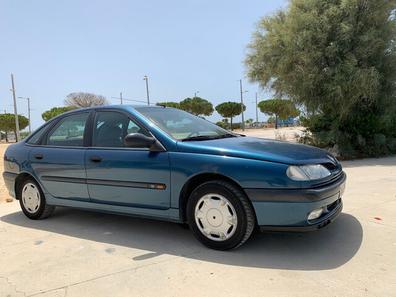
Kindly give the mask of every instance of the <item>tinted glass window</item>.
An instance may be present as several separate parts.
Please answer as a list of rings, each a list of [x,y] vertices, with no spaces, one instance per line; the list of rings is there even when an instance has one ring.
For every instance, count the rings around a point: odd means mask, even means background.
[[[183,111],[177,109],[171,108],[147,107],[136,107],[137,112],[138,111],[155,123],[161,129],[177,140],[183,140],[190,137],[199,137],[218,138],[232,135],[229,132],[206,120]]]
[[[48,125],[46,125],[36,130],[38,131],[33,132],[33,135],[28,139],[27,143],[30,144],[37,144],[41,137],[44,133],[45,132]]]
[[[47,142],[48,145],[65,146],[83,146],[84,140],[83,142],[86,122],[89,114],[87,113],[80,113],[78,114],[72,115],[65,118],[58,123],[55,129],[48,135]]]
[[[149,136],[149,133],[144,129],[139,126],[125,115],[118,112],[113,112],[108,111],[104,112],[97,112],[95,119],[94,131],[93,136],[93,146],[100,147],[124,147],[124,139],[127,134],[134,133],[141,133],[145,135]]]

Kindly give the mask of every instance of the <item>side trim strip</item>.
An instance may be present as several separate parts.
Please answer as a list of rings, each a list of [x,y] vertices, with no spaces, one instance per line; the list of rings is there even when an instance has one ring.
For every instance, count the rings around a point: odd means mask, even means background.
[[[97,185],[114,186],[123,187],[142,188],[155,189],[159,190],[163,190],[167,189],[165,184],[157,183],[133,182],[135,181],[114,181],[110,180],[92,179],[87,179],[87,184]]]
[[[94,185],[111,186],[124,187],[139,188],[143,188],[157,190],[165,190],[167,185],[160,183],[148,183],[144,182],[126,181],[119,181],[109,180],[95,179],[75,178],[69,177],[47,176],[43,176],[41,179],[44,181],[49,181],[69,183],[87,184]]]

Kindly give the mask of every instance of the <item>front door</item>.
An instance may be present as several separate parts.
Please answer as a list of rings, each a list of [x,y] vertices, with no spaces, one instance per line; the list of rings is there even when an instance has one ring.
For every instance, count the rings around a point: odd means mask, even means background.
[[[148,131],[137,124],[126,114],[116,111],[97,111],[95,117],[93,126],[92,145],[88,150],[85,156],[88,190],[92,202],[135,207],[162,209],[168,209],[170,205],[170,166],[167,152],[151,152],[147,149],[124,147],[124,137],[130,133],[140,133],[149,135]]]
[[[29,157],[30,163],[35,174],[43,186],[45,191],[55,198],[89,201],[89,197],[86,183],[85,160],[84,134],[89,112],[82,112],[67,116],[62,119],[53,127],[44,140],[42,144],[34,146],[30,151]]]

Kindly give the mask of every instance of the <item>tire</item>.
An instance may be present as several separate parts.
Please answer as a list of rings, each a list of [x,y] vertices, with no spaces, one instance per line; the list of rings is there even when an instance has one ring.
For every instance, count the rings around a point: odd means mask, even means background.
[[[207,247],[218,250],[227,250],[239,247],[247,241],[253,232],[255,225],[255,215],[250,203],[244,193],[236,186],[226,181],[218,180],[214,180],[202,184],[192,191],[187,204],[187,220],[191,230],[196,238]]]
[[[37,182],[33,178],[28,178],[21,183],[17,190],[17,193],[22,211],[30,219],[35,220],[44,219],[48,217],[54,212],[55,206],[47,205],[45,197],[43,192]]]

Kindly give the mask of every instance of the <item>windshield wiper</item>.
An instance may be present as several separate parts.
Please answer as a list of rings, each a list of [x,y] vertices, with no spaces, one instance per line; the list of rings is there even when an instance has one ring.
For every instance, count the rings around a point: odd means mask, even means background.
[[[240,134],[226,133],[228,134],[224,134],[217,137],[218,138],[227,138],[238,137],[239,135]]]
[[[226,134],[222,135],[200,135],[188,137],[181,140],[182,141],[194,141],[211,140],[225,138],[233,137],[237,137],[236,135],[230,134]]]

